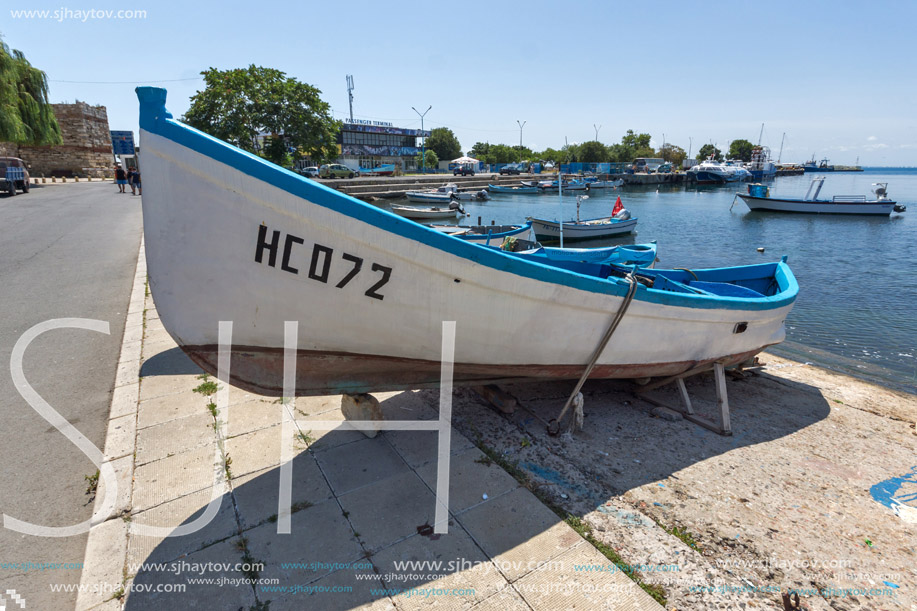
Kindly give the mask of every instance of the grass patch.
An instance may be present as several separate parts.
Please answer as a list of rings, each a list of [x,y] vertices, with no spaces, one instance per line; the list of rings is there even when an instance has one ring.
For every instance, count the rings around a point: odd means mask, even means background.
[[[304,444],[306,448],[310,447],[316,440],[312,435],[312,430],[305,432],[300,431],[294,434],[294,439],[298,442]]]
[[[193,392],[198,393],[205,396],[211,396],[215,394],[218,390],[218,386],[214,381],[208,380],[201,383],[200,385],[193,389]]]
[[[532,445],[531,441],[527,438],[523,438],[520,443],[521,448],[526,448],[531,446]]]
[[[493,464],[493,460],[489,457],[485,455],[474,460],[475,463],[481,464],[489,467],[489,466]]]

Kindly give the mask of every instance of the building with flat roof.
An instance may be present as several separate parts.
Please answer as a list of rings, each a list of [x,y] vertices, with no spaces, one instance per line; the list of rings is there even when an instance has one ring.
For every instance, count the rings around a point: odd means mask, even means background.
[[[422,151],[416,139],[429,137],[431,131],[394,127],[391,123],[365,120],[344,121],[338,136],[338,143],[340,155],[339,162],[355,169],[362,168],[372,168],[392,164],[402,171],[414,169],[415,165],[414,158]]]

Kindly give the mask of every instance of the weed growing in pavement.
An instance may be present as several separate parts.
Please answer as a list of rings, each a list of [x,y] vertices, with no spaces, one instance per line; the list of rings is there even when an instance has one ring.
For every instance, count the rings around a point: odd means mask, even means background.
[[[305,445],[306,448],[310,447],[316,440],[312,435],[312,430],[305,432],[298,432],[294,434],[294,439],[299,442]]]
[[[97,491],[100,474],[99,469],[92,475],[84,476],[84,480],[88,483],[85,494],[90,495],[95,495]]]

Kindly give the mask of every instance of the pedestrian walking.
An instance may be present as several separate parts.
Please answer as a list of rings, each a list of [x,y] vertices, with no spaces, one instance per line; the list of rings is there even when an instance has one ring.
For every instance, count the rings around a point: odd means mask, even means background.
[[[116,184],[118,185],[120,193],[126,193],[125,185],[127,185],[126,174],[123,168],[119,164],[115,170],[115,174]]]
[[[136,195],[136,187],[135,183],[136,169],[132,167],[130,167],[127,172],[127,180],[132,192],[132,195]]]
[[[133,186],[136,187],[136,195],[142,195],[141,178],[141,174],[138,168],[134,168],[134,179]]]

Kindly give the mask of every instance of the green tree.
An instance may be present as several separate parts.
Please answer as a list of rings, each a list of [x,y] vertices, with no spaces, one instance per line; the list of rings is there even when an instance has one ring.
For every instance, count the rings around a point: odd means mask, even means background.
[[[418,169],[423,169],[426,171],[435,170],[439,164],[439,159],[435,151],[428,149],[425,152],[425,157],[420,152],[416,155],[414,160]]]
[[[722,152],[713,145],[711,144],[704,144],[700,149],[697,154],[696,159],[703,161],[703,160],[707,159],[710,155],[714,155],[714,160],[722,160]]]
[[[584,162],[605,162],[608,158],[608,151],[604,144],[597,141],[589,141],[580,145],[580,156],[579,161]]]
[[[657,151],[656,155],[668,162],[672,163],[674,167],[681,166],[686,156],[686,151],[678,146],[667,142],[664,146]]]
[[[558,162],[562,160],[564,154],[562,151],[551,148],[548,148],[534,156],[544,161]]]
[[[622,138],[620,146],[615,151],[616,161],[623,162],[633,161],[636,157],[653,157],[655,152],[650,145],[651,137],[648,133],[637,134],[632,130],[628,130]]]
[[[277,164],[285,164],[291,152],[298,157],[309,157],[316,161],[331,160],[337,156],[336,138],[341,124],[332,117],[330,106],[320,98],[321,91],[312,86],[289,77],[279,70],[252,65],[247,68],[234,69],[223,71],[211,68],[201,73],[205,82],[205,89],[196,93],[191,100],[191,105],[183,118],[185,122],[213,136],[252,152],[256,152]],[[258,151],[256,136],[265,132],[272,135],[270,145]]]
[[[59,126],[48,101],[48,85],[46,73],[32,66],[20,51],[11,49],[0,39],[0,140],[20,144],[43,145],[61,144],[62,140]]]
[[[439,159],[444,160],[451,160],[462,156],[461,147],[460,143],[450,128],[443,127],[431,129],[431,134],[426,140],[426,149],[435,151]]]
[[[743,139],[735,140],[730,144],[729,153],[728,155],[730,159],[739,159],[746,162],[751,160],[753,146],[751,142]]]

